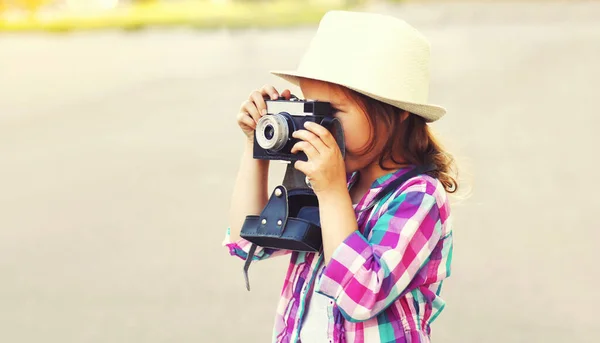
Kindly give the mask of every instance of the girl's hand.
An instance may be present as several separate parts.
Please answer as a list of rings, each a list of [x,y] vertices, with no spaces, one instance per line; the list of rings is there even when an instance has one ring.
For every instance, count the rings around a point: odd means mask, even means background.
[[[254,136],[254,132],[258,121],[262,116],[266,114],[266,106],[265,99],[276,100],[280,95],[276,89],[272,86],[266,85],[260,89],[252,92],[249,96],[249,98],[242,103],[240,110],[237,116],[237,122],[240,127],[249,140],[252,141]],[[291,92],[286,89],[281,94],[281,96],[289,100],[291,96]]]
[[[306,130],[300,130],[293,132],[292,137],[301,140],[293,146],[291,152],[295,153],[302,150],[308,157],[308,161],[297,161],[294,166],[298,170],[304,173],[308,178],[316,195],[332,192],[347,191],[345,167],[343,156],[333,136],[327,129],[320,125],[313,122],[306,122],[305,125]]]

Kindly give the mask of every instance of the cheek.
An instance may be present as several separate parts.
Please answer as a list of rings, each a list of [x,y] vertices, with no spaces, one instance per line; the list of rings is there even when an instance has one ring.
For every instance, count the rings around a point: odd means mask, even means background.
[[[351,153],[355,153],[360,151],[364,149],[368,143],[371,134],[370,125],[368,121],[364,116],[353,115],[342,119],[341,120],[343,127],[346,144],[346,149]]]

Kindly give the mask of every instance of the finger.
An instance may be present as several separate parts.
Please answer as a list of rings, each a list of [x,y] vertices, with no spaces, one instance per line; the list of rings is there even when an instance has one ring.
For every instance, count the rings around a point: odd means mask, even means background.
[[[337,145],[337,144],[331,132],[324,127],[316,123],[307,121],[304,126],[309,131],[313,133],[318,136],[325,145],[331,148]]]
[[[292,133],[292,137],[293,137],[300,140],[308,142],[320,153],[324,153],[328,148],[324,143],[318,136],[311,132],[306,130],[297,130]]]
[[[238,123],[239,123],[248,127],[252,129],[253,130],[257,129],[256,128],[257,123],[256,122],[251,116],[246,113],[240,113],[238,119]]]
[[[242,105],[242,113],[246,113],[249,116],[256,122],[261,118],[259,111],[256,106],[252,101],[248,100],[246,100]]]
[[[271,100],[274,100],[278,99],[279,95],[279,94],[275,88],[273,86],[269,85],[264,85],[261,90],[262,95],[265,96],[269,96]]]
[[[300,171],[306,175],[308,175],[309,171],[309,163],[304,161],[299,160],[294,163],[294,168]]]
[[[281,96],[285,98],[287,100],[289,100],[291,97],[291,91],[289,89],[285,89],[281,94]]]
[[[258,111],[261,115],[261,116],[266,114],[266,105],[264,97],[263,99],[263,94],[257,91],[256,91],[251,94],[250,100],[255,104]]]
[[[291,153],[296,153],[299,151],[303,151],[307,156],[309,160],[312,160],[319,156],[319,152],[308,142],[304,141],[300,141],[295,144],[291,149]]]

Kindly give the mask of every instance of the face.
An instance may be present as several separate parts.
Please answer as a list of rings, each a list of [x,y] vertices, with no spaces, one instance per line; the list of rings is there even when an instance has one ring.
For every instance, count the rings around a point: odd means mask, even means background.
[[[365,168],[375,161],[383,147],[382,143],[376,145],[372,151],[365,153],[365,149],[368,145],[371,139],[372,129],[367,116],[359,105],[353,100],[347,97],[341,89],[325,82],[308,79],[301,79],[300,85],[304,98],[314,100],[329,102],[334,107],[336,112],[335,117],[339,119],[343,127],[344,135],[346,146],[346,156],[345,161],[346,171],[350,173]]]

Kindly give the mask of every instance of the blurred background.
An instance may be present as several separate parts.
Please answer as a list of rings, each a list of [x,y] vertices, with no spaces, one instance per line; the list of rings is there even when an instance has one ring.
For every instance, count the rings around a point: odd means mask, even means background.
[[[513,342],[600,342],[597,254],[600,228],[597,178],[600,117],[594,101],[600,93],[600,2],[578,2],[334,1],[0,0],[0,342],[268,342],[287,261],[284,257],[252,265],[252,292],[245,291],[241,261],[229,256],[221,244],[226,229],[229,200],[244,141],[234,119],[240,104],[251,91],[269,82],[281,90],[289,86],[267,73],[271,69],[295,68],[324,11],[335,8],[386,13],[407,20],[429,38],[433,46],[430,101],[448,108],[448,115],[432,127],[457,158],[464,192],[453,201],[455,242],[453,272],[442,293],[448,307],[433,325],[433,341],[446,343]],[[284,166],[274,162],[271,169],[271,187],[281,182]]]

